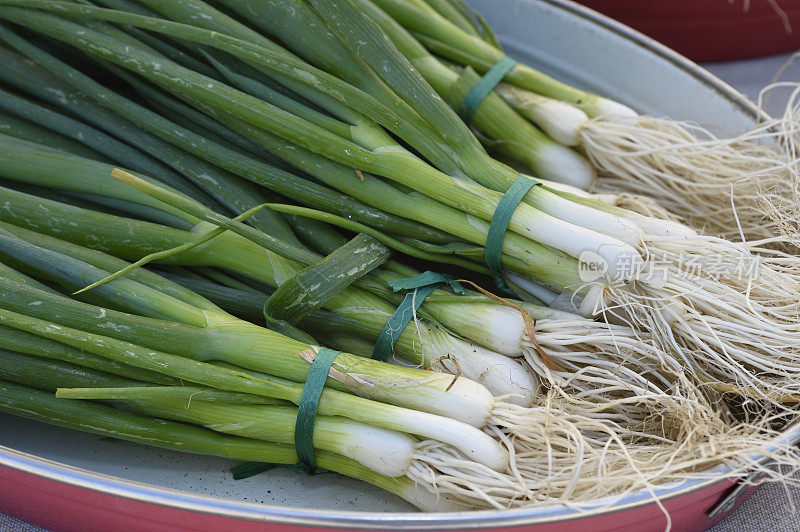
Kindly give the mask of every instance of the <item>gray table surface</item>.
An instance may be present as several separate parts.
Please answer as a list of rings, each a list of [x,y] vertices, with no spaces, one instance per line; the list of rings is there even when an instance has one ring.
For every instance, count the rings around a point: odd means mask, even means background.
[[[800,488],[784,488],[777,485],[766,485],[761,488],[735,512],[713,528],[713,532],[746,532],[750,531],[793,532],[800,531]],[[791,53],[763,58],[741,61],[708,64],[704,65],[710,71],[742,92],[752,100],[757,101],[761,89],[772,81],[781,68],[785,66],[792,58]],[[6,515],[0,514],[0,532],[41,532],[43,529]],[[764,109],[774,117],[783,113],[789,89],[780,89],[770,93],[764,104]],[[779,79],[786,81],[800,81],[800,56],[785,68]]]

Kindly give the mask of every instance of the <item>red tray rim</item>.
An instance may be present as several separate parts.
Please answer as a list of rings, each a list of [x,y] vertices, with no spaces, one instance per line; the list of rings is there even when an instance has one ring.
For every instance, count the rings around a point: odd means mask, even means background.
[[[620,498],[612,497],[588,503],[585,511],[556,505],[506,510],[488,510],[447,513],[381,513],[307,509],[239,501],[197,494],[128,480],[56,462],[5,447],[0,446],[0,465],[37,477],[124,499],[191,512],[249,521],[268,522],[299,526],[364,528],[373,529],[412,529],[417,530],[449,528],[504,527],[551,523],[560,521],[584,519],[631,510],[654,504],[654,494],[663,502],[672,500],[719,485],[720,491],[732,485],[736,480],[726,478],[727,469],[719,467],[708,470],[708,478],[700,478],[649,492],[639,492]],[[619,499],[626,502],[614,504]],[[800,439],[800,431],[795,437]]]

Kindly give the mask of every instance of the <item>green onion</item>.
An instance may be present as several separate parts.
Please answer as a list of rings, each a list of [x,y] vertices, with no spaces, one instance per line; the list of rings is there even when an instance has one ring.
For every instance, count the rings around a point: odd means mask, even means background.
[[[64,326],[56,326],[49,322],[8,310],[0,310],[0,324],[9,326],[131,365],[223,390],[247,393],[291,401],[298,404],[303,386],[282,380],[255,377],[239,371],[234,371],[160,351],[145,348],[126,342]],[[367,400],[333,390],[325,390],[319,411],[323,415],[338,415],[390,429],[396,429],[444,441],[460,449],[473,459],[499,470],[506,469],[508,457],[496,442],[475,428],[456,420]],[[435,394],[426,393],[424,388],[431,388],[429,382],[422,386],[413,386],[410,379],[404,379],[405,383],[428,401],[435,400]],[[347,381],[350,389],[366,390],[357,383],[353,383],[348,370],[339,377]],[[382,388],[380,379],[368,379],[369,374],[357,376],[376,388]],[[392,372],[410,374],[419,370],[395,368]],[[110,309],[102,319],[108,326],[113,318]],[[363,371],[366,361],[350,365],[350,372],[357,367]],[[5,281],[3,289],[14,289],[14,283]],[[387,389],[397,402],[400,398],[398,392]],[[51,311],[56,307],[51,299],[46,303]],[[45,295],[28,289],[28,293],[37,297]],[[344,360],[339,360],[334,366],[342,369]],[[408,403],[421,402],[418,394],[416,400],[402,401]],[[266,360],[268,354],[262,351],[258,356]],[[270,364],[269,371],[276,372],[275,364]],[[337,359],[345,359],[349,356],[341,353]],[[246,350],[240,342],[236,349]],[[377,389],[369,395],[378,396]],[[284,343],[294,342],[285,338]],[[273,353],[280,349],[274,346]]]
[[[148,316],[169,316],[189,326],[130,316],[126,314],[83,306],[76,302],[55,298],[37,290],[27,292],[9,279],[10,287],[28,294],[29,303],[46,296],[51,313],[54,305],[76,309],[63,316],[70,326],[92,327],[95,331],[161,348],[165,346],[159,327],[169,326],[172,335],[167,347],[175,352],[202,359],[211,356],[257,370],[299,380],[304,379],[309,364],[298,354],[310,346],[291,340],[218,311],[202,310],[125,278],[103,285],[99,290],[119,303],[123,302],[130,309]],[[340,354],[334,367],[341,371],[347,387],[376,398],[395,396],[390,383],[393,379],[402,378],[419,390],[419,396],[409,396],[401,400],[424,410],[447,412],[480,425],[484,424],[494,401],[482,387],[460,378],[448,393],[452,381],[447,376],[411,369],[402,369],[372,361]],[[18,258],[26,258],[32,264],[71,283],[80,278],[94,280],[106,277],[108,273],[80,262],[8,237],[2,237],[7,252],[14,252]],[[464,400],[471,405],[468,411],[454,413],[445,403],[457,403]],[[40,315],[36,304],[32,307],[20,306],[18,296],[10,308]],[[358,379],[347,378],[350,372],[363,373]],[[136,323],[136,332],[131,328]]]
[[[681,129],[638,116],[622,105],[556,81],[521,63],[479,105],[468,124],[454,111],[483,74],[505,55],[488,27],[462,0],[287,0],[241,1],[101,0],[102,9],[86,1],[0,0],[0,39],[5,44],[0,109],[12,131],[0,134],[0,398],[0,408],[60,423],[56,410],[100,406],[135,412],[129,434],[134,439],[158,417],[201,431],[174,436],[198,439],[197,450],[216,449],[201,436],[268,449],[283,464],[295,460],[293,432],[307,377],[322,344],[337,349],[319,407],[314,445],[335,467],[389,488],[427,509],[435,506],[420,493],[449,496],[445,506],[506,507],[538,500],[567,503],[695,475],[712,462],[733,463],[764,443],[768,409],[788,418],[799,395],[796,258],[761,246],[787,245],[788,238],[742,244],[700,235],[643,199],[593,195],[567,185],[540,180],[515,207],[503,239],[497,283],[523,299],[501,299],[480,287],[495,244],[496,215],[510,187],[525,175],[490,156],[486,150],[543,174],[587,186],[594,176],[583,158],[558,142],[579,147],[609,186],[635,188],[651,181],[657,197],[686,178],[686,160],[699,161],[697,182],[707,179],[708,160],[732,161],[728,149],[655,162]],[[394,343],[394,366],[367,358],[401,302],[422,292],[395,290],[428,267],[472,287],[465,295],[451,281],[432,291]],[[25,389],[2,393],[5,380],[58,391],[57,397],[25,399]],[[90,431],[113,430],[122,420],[98,411]],[[734,265],[757,259],[759,275],[744,280]],[[85,135],[80,148],[66,137]]]
[[[171,378],[156,372],[149,371],[94,355],[69,346],[12,328],[1,327],[0,346],[3,350],[3,356],[7,356],[11,352],[22,353],[40,358],[63,362],[145,382],[150,382],[164,385],[179,384],[181,380]],[[41,371],[37,382],[50,375],[51,371]],[[8,370],[12,364],[5,359],[2,365]],[[26,367],[31,364],[21,364]]]
[[[194,426],[137,415],[84,401],[56,399],[53,395],[10,383],[0,381],[0,410],[32,419],[96,434],[178,451],[224,457],[242,461],[253,461],[291,465],[297,461],[293,446],[285,445],[226,435]],[[316,462],[320,467],[369,482],[401,497],[425,510],[434,511],[450,511],[462,508],[447,497],[438,497],[421,486],[417,487],[412,480],[403,477],[397,478],[383,476],[346,457],[318,451],[315,456]]]
[[[62,389],[55,393],[57,397],[71,399],[105,399],[124,400],[125,405],[140,413],[156,417],[197,424],[222,433],[292,445],[294,441],[295,423],[298,409],[292,406],[246,405],[204,401],[198,393],[199,389],[178,387],[169,389],[157,388],[141,389],[121,387]],[[412,459],[417,441],[409,435],[342,418],[321,415],[316,417],[313,443],[315,449],[326,451],[350,458],[378,473],[392,477],[405,476]]]
[[[495,140],[497,149],[528,164],[540,177],[562,181],[572,181],[585,189],[593,179],[595,173],[581,157],[549,139],[506,106],[499,97],[494,96],[480,105],[475,117],[475,125]],[[380,25],[394,43],[439,94],[451,104],[457,106],[464,94],[457,91],[457,86],[474,81],[451,71],[432,56],[409,34],[370,2],[359,2],[358,6]],[[286,23],[299,16],[299,8],[282,10],[281,24],[276,24],[274,12],[277,7],[268,3],[243,4],[238,2],[222,2],[253,24],[273,33],[282,39],[303,47],[302,52],[307,58],[309,53],[308,43],[314,42],[314,47],[324,48],[330,45],[320,43],[324,35],[320,31],[310,40],[291,39],[291,34],[296,34],[297,25]],[[325,68],[335,68],[333,60],[325,60]]]
[[[50,146],[61,150],[88,158],[108,162],[101,154],[96,151],[85,146],[76,140],[65,137],[50,130],[27,121],[16,118],[6,114],[0,113],[0,132],[9,135],[36,143]]]
[[[106,106],[122,116],[132,120],[152,133],[201,158],[226,170],[265,186],[275,191],[325,209],[336,209],[343,214],[356,217],[391,231],[422,239],[443,238],[442,234],[398,218],[377,212],[366,205],[360,204],[307,180],[256,160],[243,154],[212,142],[105,88],[73,69],[51,57],[48,64],[69,76],[70,83],[75,84],[82,92],[95,98],[100,105]],[[69,93],[69,87],[47,81],[62,93]],[[187,154],[176,158],[173,153],[169,158],[192,160]],[[257,203],[263,203],[263,197],[249,192],[255,198],[260,198]],[[350,169],[346,177],[356,177]],[[159,93],[147,92],[151,97]],[[26,76],[32,75],[29,71]]]
[[[364,150],[320,128],[315,129],[308,123],[240,93],[233,99],[235,92],[218,83],[197,78],[194,82],[182,85],[180,89],[187,96],[210,102],[210,92],[229,95],[223,99],[215,98],[213,104],[240,115],[247,120],[285,135],[291,136],[294,142],[346,164],[355,164],[363,170],[382,173],[403,184],[414,187],[447,203],[458,206],[485,219],[490,219],[500,195],[492,191],[476,187],[464,181],[456,180],[457,187],[453,187],[453,179],[440,174],[403,150]],[[588,248],[594,250],[608,262],[610,272],[620,272],[620,262],[639,261],[637,252],[619,240],[556,219],[523,205],[515,213],[510,226],[511,230],[563,249],[576,258]],[[597,227],[603,217],[601,211],[583,212],[573,203],[558,205],[557,196],[552,195],[547,202],[537,204],[564,216]],[[166,86],[174,85],[174,77],[162,78],[167,71],[174,70],[191,79],[199,75],[175,65],[162,65],[156,69],[144,50],[139,50],[143,58],[134,65]],[[627,240],[637,240],[618,218],[611,216],[607,230]],[[57,32],[60,38],[70,39],[63,20],[53,18],[44,30],[50,33]],[[130,67],[134,66],[130,61],[124,62],[116,52],[110,50],[105,58]],[[94,36],[112,49],[116,46],[100,34]],[[26,24],[36,23],[30,11],[22,22]],[[541,256],[548,252],[540,247],[534,255]],[[474,161],[483,166],[488,160],[479,158]],[[508,179],[516,180],[516,173],[506,173]],[[546,192],[534,189],[533,196],[540,196]],[[244,100],[249,102],[247,112],[241,106]],[[261,48],[258,57],[264,56],[267,51]],[[246,49],[249,45],[240,42],[239,46]],[[13,12],[13,8],[5,8],[3,12]],[[308,131],[309,135],[302,135],[300,131]],[[222,36],[213,33],[215,39]],[[531,241],[529,249],[536,245]],[[282,55],[281,60],[289,61]]]
[[[75,365],[45,361],[0,350],[0,378],[25,385],[34,382],[36,387],[48,391],[57,391],[56,397],[75,399],[129,399],[123,404],[134,411],[151,416],[202,425],[219,432],[290,445],[294,445],[294,426],[298,409],[280,403],[270,404],[270,400],[244,394],[238,394],[191,387],[143,387],[144,383],[118,378],[112,375],[85,369]],[[335,417],[321,416],[316,418],[313,448],[349,457],[379,473],[394,477],[405,475],[413,457],[416,440],[409,435]]]
[[[212,200],[168,166],[173,164],[170,158],[174,156],[174,152],[163,153],[164,145],[143,132],[133,123],[119,118],[88,101],[86,97],[55,79],[37,65],[30,63],[13,52],[2,49],[0,55],[5,67],[0,75],[3,80],[70,114],[77,114],[84,124],[64,114],[43,108],[31,101],[20,98],[6,101],[11,113],[27,116],[48,128],[82,139],[82,143],[90,143],[118,164],[159,177],[161,181],[205,202]],[[140,148],[158,159],[161,154],[162,162],[157,161],[140,151]],[[120,136],[127,142],[119,141]],[[69,150],[79,155],[83,154]]]
[[[414,327],[407,327],[400,336],[396,345],[397,353],[415,363],[427,366],[447,352],[459,361],[466,375],[478,379],[497,395],[518,394],[522,401],[530,401],[535,395],[537,386],[528,373],[517,364],[485,349],[465,343],[434,323],[422,321]],[[359,322],[359,326],[365,328],[373,338],[377,338],[393,310],[393,306],[363,291],[352,288],[338,294],[326,307]],[[109,236],[102,241],[112,241],[114,234],[127,233],[126,246],[135,246],[146,230],[156,231],[157,227],[139,222],[118,220],[95,213],[90,218],[93,225],[102,226]],[[242,268],[249,247],[247,245],[228,262],[229,267],[255,275],[273,286],[278,284],[274,277],[267,277],[268,270],[262,266],[264,250],[257,253],[253,248],[253,265],[251,270]],[[78,274],[59,278],[71,290],[77,290],[106,278],[107,274],[81,266]],[[96,295],[106,297],[117,306],[123,303],[134,306],[120,307],[139,312],[144,312],[141,300],[130,301],[128,294],[135,292],[138,298],[142,292],[122,288],[122,292],[108,292],[112,287],[102,285]],[[232,243],[213,240],[205,245],[218,244],[215,248],[205,248],[197,253],[197,258],[192,263],[225,256],[223,250],[231,250]],[[24,212],[25,223],[51,223],[57,219],[53,214],[64,209],[51,202],[48,206],[47,216],[34,217],[38,209],[34,208]],[[69,231],[54,233],[64,237],[74,234],[80,238],[84,236],[82,217],[75,208],[66,210],[72,214],[64,219],[70,219]],[[49,269],[65,261],[52,254],[32,262],[40,253],[33,253],[28,260],[29,266]],[[147,311],[163,317],[172,304],[170,299]],[[282,274],[290,277],[301,270],[299,266],[283,261],[288,270]],[[18,250],[14,256],[22,261],[22,249],[34,249],[17,242]],[[161,232],[157,241],[146,244],[146,249],[164,241],[165,232]],[[17,209],[24,204],[25,197],[17,194],[15,204]],[[190,318],[179,318],[182,311],[178,308],[171,318],[185,321]],[[280,257],[268,255],[273,266],[280,263]],[[205,318],[199,316],[186,323],[200,324]],[[187,234],[184,241],[188,244],[196,238]],[[32,202],[32,207],[42,204],[40,200]],[[240,249],[245,241],[236,240]],[[418,344],[421,338],[424,349],[420,350]],[[91,278],[87,276],[89,271],[95,272]],[[142,228],[131,232],[134,226]],[[181,232],[171,231],[177,237]],[[79,263],[73,262],[75,268],[79,267]],[[85,244],[92,245],[91,239]]]
[[[430,38],[426,45],[455,61],[468,61],[468,65],[482,73],[504,57],[504,52],[481,39],[462,30],[443,17],[422,10],[407,0],[373,0],[383,9],[412,32]],[[524,64],[518,64],[506,77],[507,81],[536,93],[569,102],[584,110],[590,116],[596,116],[600,114],[621,114],[627,116],[635,116],[634,112],[622,105],[597,95],[580,90],[558,81]],[[444,43],[448,47],[434,48],[434,40]],[[447,53],[451,47],[462,53],[456,55]]]

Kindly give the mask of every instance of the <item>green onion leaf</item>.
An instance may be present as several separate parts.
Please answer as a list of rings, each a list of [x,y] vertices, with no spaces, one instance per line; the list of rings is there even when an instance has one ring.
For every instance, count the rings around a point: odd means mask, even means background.
[[[282,284],[268,299],[264,307],[264,315],[268,325],[271,329],[304,342],[315,343],[309,336],[293,326],[305,316],[318,309],[358,279],[370,272],[388,259],[389,250],[369,235],[360,234],[330,254],[323,260],[301,271]]]

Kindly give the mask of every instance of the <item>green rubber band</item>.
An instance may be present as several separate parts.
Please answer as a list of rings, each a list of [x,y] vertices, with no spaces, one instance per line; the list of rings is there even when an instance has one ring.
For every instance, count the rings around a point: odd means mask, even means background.
[[[280,466],[281,464],[258,462],[248,462],[234,467],[230,469],[230,471],[235,481],[251,477]]]
[[[388,321],[376,341],[370,358],[386,362],[392,351],[394,345],[414,315],[429,294],[444,284],[450,284],[455,292],[463,295],[467,291],[450,275],[427,271],[419,275],[408,278],[390,281],[388,283],[394,291],[405,290],[414,290],[407,294]]]
[[[474,114],[480,104],[495,88],[512,69],[516,66],[517,62],[506,55],[490,69],[483,76],[468,93],[460,105],[458,111],[465,123],[470,124]]]
[[[316,465],[314,455],[313,437],[316,415],[321,395],[331,367],[339,351],[322,347],[319,351],[312,362],[300,399],[295,426],[295,448],[299,464],[305,471],[311,473],[316,470]]]
[[[498,203],[492,218],[486,240],[484,255],[485,261],[491,272],[495,282],[499,288],[508,289],[502,276],[502,269],[501,258],[504,238],[510,221],[518,205],[530,189],[535,185],[542,185],[537,181],[521,175],[510,187]]]
[[[427,271],[412,277],[389,281],[387,282],[395,292],[402,290],[411,290],[434,284],[439,285],[450,284],[456,294],[463,295],[467,293],[460,283],[456,282],[454,277],[450,275],[431,271]]]
[[[386,363],[395,343],[412,318],[414,314],[427,296],[439,286],[435,284],[422,287],[408,293],[387,322],[384,328],[376,341],[371,358]]]
[[[298,411],[295,426],[295,448],[298,459],[298,464],[279,464],[264,462],[248,462],[229,469],[235,481],[251,477],[277,467],[281,467],[311,475],[316,474],[316,465],[314,455],[313,437],[316,415],[320,399],[330,368],[339,352],[326,348],[320,348],[311,365],[304,387],[298,407]]]
[[[316,474],[316,472],[310,473],[303,468],[296,464],[286,464],[262,462],[248,462],[231,468],[230,471],[234,480],[240,480],[252,477],[275,468],[281,468],[290,470],[298,473],[302,473],[310,476]]]

